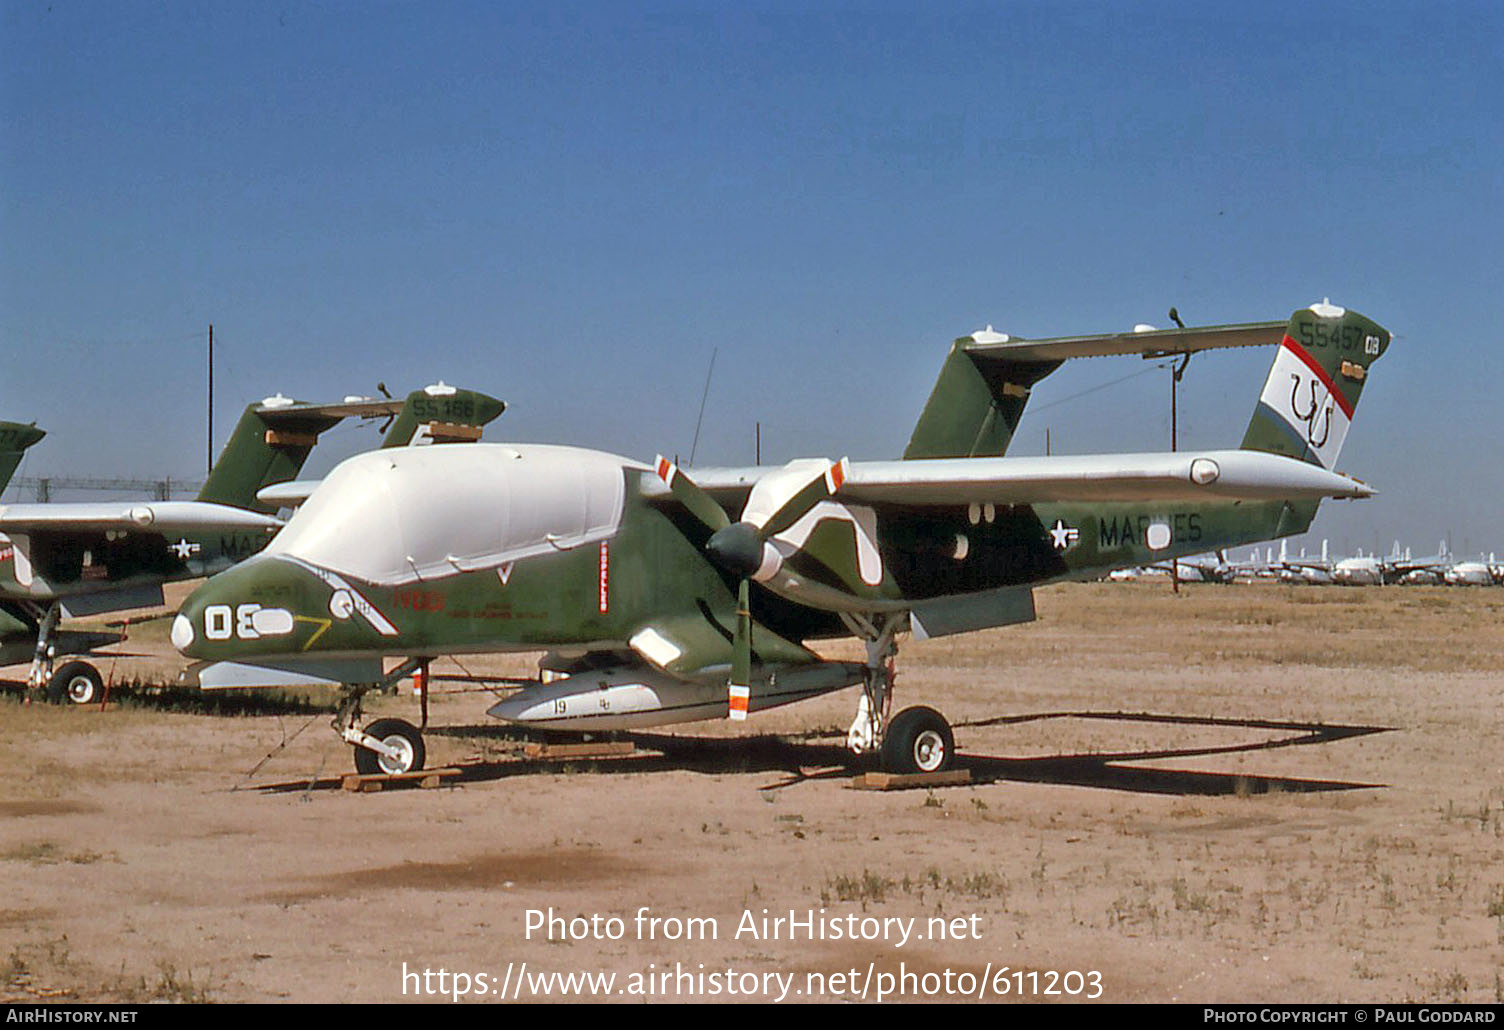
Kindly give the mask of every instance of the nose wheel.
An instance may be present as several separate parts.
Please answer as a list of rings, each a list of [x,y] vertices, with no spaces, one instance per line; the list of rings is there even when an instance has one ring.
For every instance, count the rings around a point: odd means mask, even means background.
[[[356,770],[363,775],[378,774],[398,774],[421,771],[424,767],[426,752],[421,732],[414,726],[402,719],[379,719],[365,728],[364,735],[381,746],[381,751],[373,750],[361,743],[356,743],[353,747]]]
[[[378,719],[361,728],[361,701],[367,691],[388,689],[419,668],[426,668],[428,658],[413,658],[401,664],[376,683],[346,684],[332,726],[341,739],[352,745],[355,768],[362,775],[395,775],[422,771],[426,760],[426,750],[421,729],[402,719]],[[427,724],[427,690],[423,694],[423,724]]]

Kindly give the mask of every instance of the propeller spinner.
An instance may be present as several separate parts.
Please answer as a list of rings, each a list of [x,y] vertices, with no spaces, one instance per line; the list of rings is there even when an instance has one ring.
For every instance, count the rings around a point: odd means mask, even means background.
[[[754,485],[738,521],[732,523],[723,508],[673,463],[660,456],[655,469],[676,499],[713,532],[704,549],[713,561],[739,577],[736,627],[733,642],[732,672],[728,684],[729,714],[734,721],[746,719],[750,694],[751,648],[750,581],[766,582],[781,570],[785,555],[770,542],[773,536],[790,527],[822,501],[832,498],[847,476],[848,461],[833,462],[823,459],[799,460],[764,476]]]

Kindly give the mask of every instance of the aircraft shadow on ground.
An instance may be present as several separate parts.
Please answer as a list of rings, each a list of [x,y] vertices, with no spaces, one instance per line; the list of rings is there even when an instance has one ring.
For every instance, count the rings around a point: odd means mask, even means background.
[[[1286,732],[1284,736],[1219,746],[1132,750],[1017,758],[960,751],[955,765],[970,770],[974,785],[1008,781],[1084,786],[1141,793],[1217,796],[1274,793],[1306,793],[1378,788],[1386,784],[1140,767],[1126,763],[1243,753],[1327,743],[1389,731],[1392,727],[1161,715],[1145,713],[1071,711],[1000,717],[957,724],[958,730],[1057,719],[1076,719],[1240,728]],[[787,776],[760,789],[777,791],[811,780],[847,778],[877,768],[874,758],[854,756],[830,731],[795,737],[713,738],[639,732],[614,735],[649,753],[610,759],[543,759],[464,763],[458,782],[485,782],[542,772],[633,773],[688,771],[710,774],[780,772]],[[464,738],[487,737],[509,740],[561,740],[562,736],[526,733],[510,727],[435,728],[429,734]]]

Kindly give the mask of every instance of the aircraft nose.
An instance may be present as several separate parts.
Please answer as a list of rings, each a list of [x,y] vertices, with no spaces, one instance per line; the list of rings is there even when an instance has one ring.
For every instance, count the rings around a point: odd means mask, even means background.
[[[291,649],[290,637],[297,623],[289,604],[295,595],[295,570],[284,563],[254,559],[209,579],[186,599],[172,623],[170,641],[185,656],[201,660],[220,660]]]
[[[175,648],[181,652],[187,654],[195,639],[192,621],[180,611],[175,617],[171,626],[170,639]]]

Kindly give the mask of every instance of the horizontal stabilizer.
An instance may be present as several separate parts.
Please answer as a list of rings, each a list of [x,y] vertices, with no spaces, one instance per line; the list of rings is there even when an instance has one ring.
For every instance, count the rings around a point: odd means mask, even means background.
[[[383,401],[382,415],[399,410],[399,416],[390,427],[382,444],[382,449],[443,443],[476,442],[482,438],[482,428],[500,415],[507,408],[504,402],[477,391],[465,390],[439,383],[413,392],[403,401]],[[290,480],[265,486],[256,493],[257,504],[274,509],[298,507],[307,501],[321,480]]]
[[[1150,358],[1193,353],[1213,349],[1280,344],[1285,326],[1285,322],[1259,322],[1208,327],[1160,329],[1033,340],[1017,339],[991,333],[980,333],[957,342],[973,358],[1012,362],[1046,363],[1086,357],[1132,355]]]
[[[328,419],[338,420],[349,417],[374,418],[399,414],[405,402],[395,399],[349,398],[341,402],[325,403],[305,402],[284,398],[279,395],[251,407],[267,426],[301,425],[309,420]]]
[[[1211,349],[1280,343],[1282,323],[1267,322],[1161,330],[1143,325],[1130,332],[1030,340],[1013,337],[988,328],[955,340],[905,449],[903,459],[931,459],[1005,455],[1035,386],[1069,359],[1116,355],[1138,355],[1147,358],[1189,354]]]

